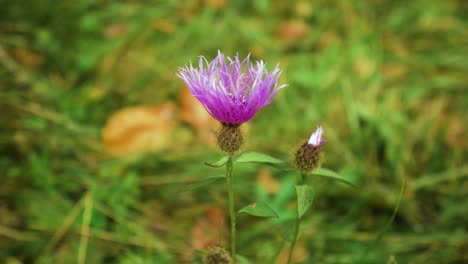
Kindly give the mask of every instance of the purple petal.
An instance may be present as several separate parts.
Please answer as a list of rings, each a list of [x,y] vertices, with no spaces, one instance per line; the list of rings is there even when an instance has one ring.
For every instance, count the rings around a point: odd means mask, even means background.
[[[311,145],[318,147],[319,146],[326,143],[326,141],[321,138],[322,136],[323,130],[322,126],[318,126],[316,130],[310,137],[308,141],[308,144]]]
[[[259,110],[272,102],[278,90],[286,86],[277,84],[281,72],[278,65],[269,73],[266,68],[265,64],[261,61],[257,61],[253,67],[250,61],[250,53],[242,62],[237,55],[233,59],[226,57],[218,50],[218,55],[213,61],[208,62],[205,57],[200,56],[199,65],[198,69],[190,65],[190,67],[179,68],[179,73],[176,75],[185,82],[191,92],[203,105],[210,114],[220,122],[230,124],[242,124],[252,119]]]

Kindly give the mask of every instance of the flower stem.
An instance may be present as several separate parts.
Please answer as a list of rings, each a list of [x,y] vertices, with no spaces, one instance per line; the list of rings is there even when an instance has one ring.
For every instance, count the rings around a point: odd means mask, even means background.
[[[289,250],[289,254],[287,263],[289,264],[291,263],[294,250],[295,246],[299,231],[300,225],[299,211],[297,207],[299,206],[297,204],[296,209],[296,218],[295,225],[294,236]],[[301,174],[301,177],[298,183],[299,185],[303,185],[305,181],[305,176],[302,172]]]
[[[229,157],[227,163],[226,162],[227,173],[226,177],[228,194],[229,203],[229,207],[231,230],[231,258],[232,264],[236,264],[236,214],[234,202],[234,196],[233,185],[232,172],[233,164],[232,155],[229,155]]]

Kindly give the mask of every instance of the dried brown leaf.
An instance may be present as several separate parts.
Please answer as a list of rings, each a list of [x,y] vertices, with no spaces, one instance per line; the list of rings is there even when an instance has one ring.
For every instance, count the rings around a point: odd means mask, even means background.
[[[142,106],[130,107],[119,111],[110,117],[102,132],[102,137],[108,152],[113,155],[125,155],[167,149],[171,144],[171,135],[178,123],[175,119],[176,113],[176,108],[174,104],[170,103],[164,103],[154,107]]]

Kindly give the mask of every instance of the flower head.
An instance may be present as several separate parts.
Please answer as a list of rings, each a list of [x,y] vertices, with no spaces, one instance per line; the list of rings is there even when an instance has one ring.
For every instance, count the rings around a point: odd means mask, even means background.
[[[178,75],[186,84],[191,92],[202,104],[209,113],[216,119],[222,123],[233,125],[239,125],[251,120],[259,110],[272,102],[278,90],[286,86],[276,84],[281,72],[278,65],[269,73],[263,61],[256,61],[255,65],[251,64],[249,54],[244,60],[240,61],[237,54],[233,59],[226,57],[218,50],[218,56],[209,63],[205,57],[200,56],[199,67],[195,68],[191,65],[179,69]]]
[[[301,145],[295,154],[294,161],[296,166],[302,173],[306,174],[320,167],[322,161],[321,146],[327,142],[322,139],[323,128],[320,125],[316,130],[316,131],[312,133],[308,141]]]
[[[322,137],[323,130],[322,126],[318,126],[320,127],[317,127],[316,131],[312,133],[308,141],[308,144],[313,146],[318,147],[326,143],[326,140],[324,140],[320,137]]]
[[[208,264],[228,264],[232,262],[228,252],[224,249],[220,247],[216,246],[214,247],[210,247],[208,253],[209,254],[204,257],[203,263]]]

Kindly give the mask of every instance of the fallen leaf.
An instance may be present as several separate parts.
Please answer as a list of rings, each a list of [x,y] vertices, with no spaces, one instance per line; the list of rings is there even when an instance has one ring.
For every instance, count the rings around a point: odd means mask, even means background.
[[[307,36],[310,30],[309,31],[309,26],[305,23],[301,21],[286,21],[281,24],[278,30],[279,37],[285,40],[297,40],[303,38]]]
[[[102,136],[107,150],[110,154],[119,156],[124,155],[140,153],[150,151],[156,151],[166,149],[172,145],[171,136],[177,124],[175,119],[176,113],[176,108],[174,104],[170,103],[164,103],[155,107],[143,106],[130,107],[119,111],[110,117],[102,132]]]

